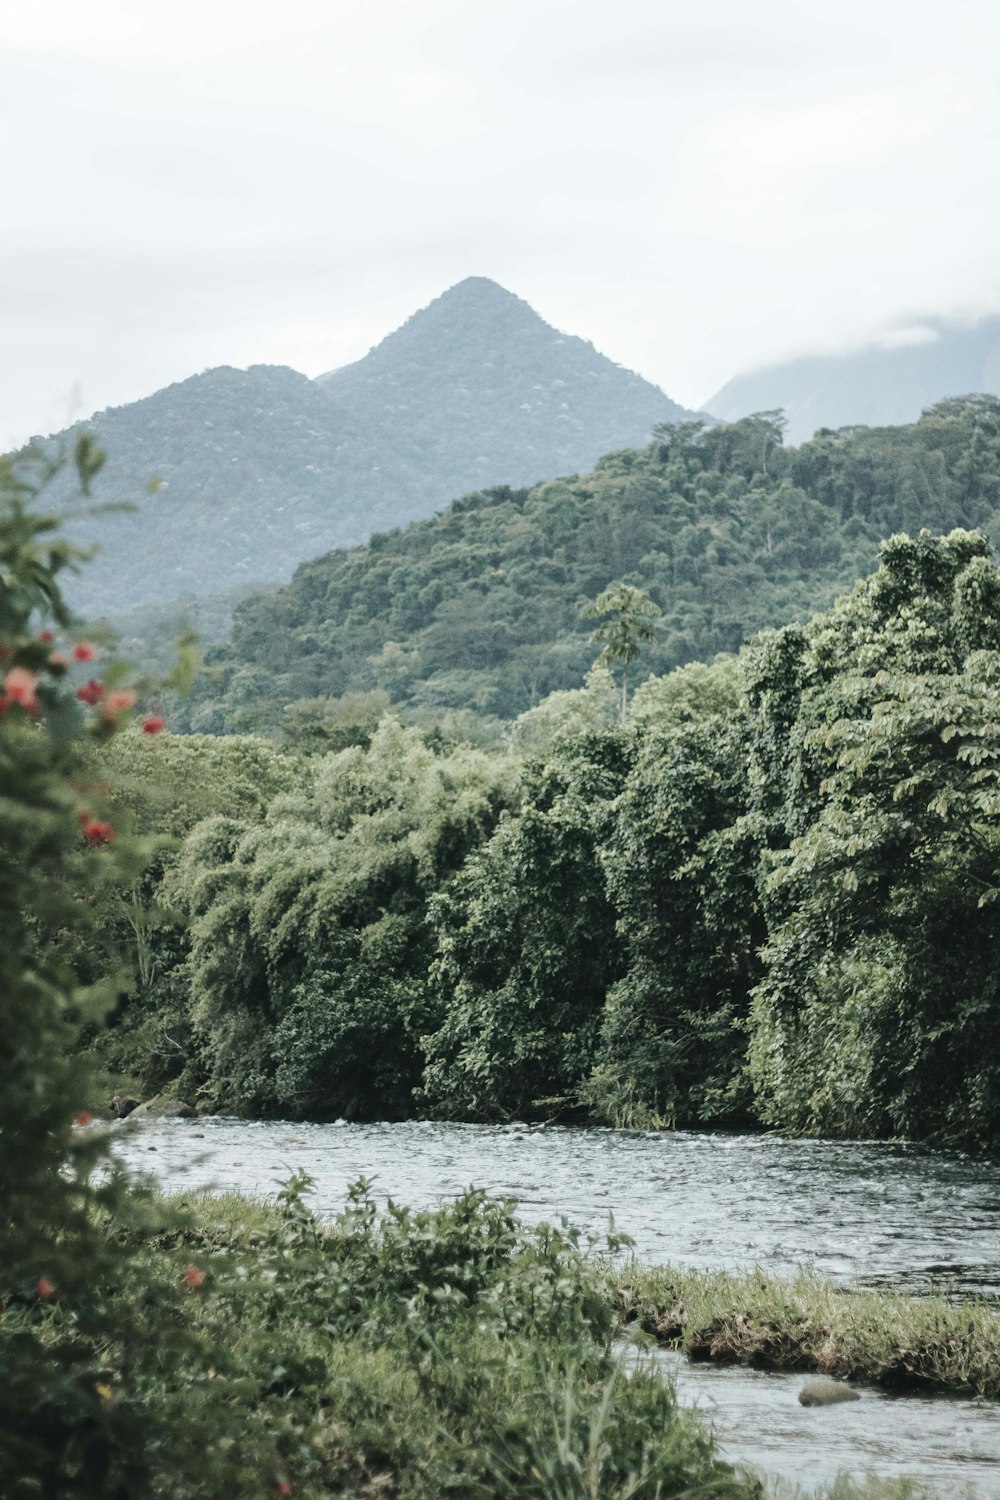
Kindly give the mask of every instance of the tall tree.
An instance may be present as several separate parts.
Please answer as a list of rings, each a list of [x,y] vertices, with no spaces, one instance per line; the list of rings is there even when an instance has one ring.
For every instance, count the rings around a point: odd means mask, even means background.
[[[600,666],[622,665],[621,723],[626,722],[628,699],[628,668],[640,657],[642,645],[658,642],[659,636],[654,622],[663,613],[644,590],[619,581],[611,584],[583,611],[582,618],[602,620],[592,634],[591,642],[602,646],[596,664]]]

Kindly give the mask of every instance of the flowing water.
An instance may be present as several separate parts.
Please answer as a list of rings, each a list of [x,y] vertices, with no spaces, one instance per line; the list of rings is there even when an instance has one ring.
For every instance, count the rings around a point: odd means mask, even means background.
[[[439,1203],[473,1185],[516,1200],[526,1221],[567,1219],[582,1230],[603,1235],[610,1221],[633,1238],[639,1261],[723,1269],[757,1266],[780,1276],[806,1265],[845,1284],[1000,1297],[1000,1166],[955,1153],[880,1143],[845,1143],[692,1132],[666,1134],[516,1125],[498,1127],[432,1123],[311,1125],[207,1118],[195,1121],[144,1122],[115,1132],[117,1154],[174,1188],[209,1187],[269,1195],[294,1171],[306,1171],[315,1182],[311,1202],[320,1215],[332,1215],[343,1203],[346,1186],[361,1176],[374,1180],[376,1195],[419,1207]],[[979,1500],[1000,1500],[1000,1407],[995,1403],[889,1396],[866,1390],[860,1403],[825,1409],[801,1409],[796,1400],[802,1377],[690,1366],[673,1355],[655,1357],[677,1382],[681,1400],[697,1403],[716,1424],[726,1450],[765,1472],[813,1486],[845,1470],[926,1477],[938,1497],[959,1496],[970,1481]]]
[[[663,1350],[641,1355],[674,1381],[680,1403],[695,1406],[714,1428],[723,1457],[804,1490],[830,1481],[838,1472],[877,1473],[882,1479],[924,1481],[933,1494],[958,1500],[970,1489],[977,1500],[994,1500],[1000,1493],[1000,1403],[927,1396],[896,1396],[865,1388],[860,1401],[827,1408],[805,1408],[797,1402],[804,1375],[692,1364],[679,1354]]]

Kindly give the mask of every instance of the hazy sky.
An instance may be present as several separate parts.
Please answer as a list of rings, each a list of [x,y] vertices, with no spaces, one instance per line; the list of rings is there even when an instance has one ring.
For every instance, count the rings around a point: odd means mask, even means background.
[[[998,155],[1000,7],[991,0],[839,0],[835,6],[790,0],[679,5],[672,0],[170,0],[42,0],[4,6],[0,21],[2,444],[142,395],[212,364],[287,363],[312,375],[353,359],[446,287],[469,274],[490,276],[525,298],[544,316],[696,406],[736,372],[790,352],[849,343],[926,315],[1000,310]]]

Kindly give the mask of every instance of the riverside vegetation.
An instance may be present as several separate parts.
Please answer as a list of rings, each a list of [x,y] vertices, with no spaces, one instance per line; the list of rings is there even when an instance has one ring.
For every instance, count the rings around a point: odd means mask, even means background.
[[[18,476],[5,468],[0,536],[0,765],[3,775],[0,1115],[0,1477],[9,1496],[455,1495],[551,1499],[755,1496],[760,1484],[719,1461],[704,1430],[650,1371],[624,1378],[612,1357],[616,1319],[668,1317],[679,1339],[718,1320],[695,1283],[618,1281],[565,1230],[520,1228],[510,1209],[474,1193],[439,1212],[377,1211],[360,1183],[333,1225],[318,1225],[295,1178],[276,1207],[161,1201],[108,1168],[103,1136],[87,1127],[97,1085],[89,1059],[132,1067],[148,1082],[247,1110],[578,1114],[632,1120],[775,1118],[800,1128],[877,1129],[994,1142],[996,1131],[991,939],[995,826],[995,692],[1000,580],[979,535],[894,539],[877,574],[823,617],[754,642],[743,656],[654,678],[636,692],[626,724],[607,668],[521,717],[502,753],[394,720],[333,722],[297,745],[168,736],[150,692],[71,634],[57,579],[78,558]],[[783,1295],[804,1359],[839,1368],[815,1338],[837,1339],[832,1306],[803,1311],[802,1291],[762,1287],[734,1319],[771,1320]],[[932,1380],[969,1387],[981,1372],[946,1322]],[[842,1116],[819,1034],[852,1087]],[[76,456],[85,481],[99,460],[85,442]],[[929,1339],[918,1313],[906,1349]],[[976,1338],[995,1343],[995,1324],[984,1314]],[[884,1319],[901,1304],[873,1301]]]
[[[151,1091],[167,1089],[217,1110],[308,1118],[572,1119],[633,1126],[761,1124],[801,1132],[928,1139],[994,1149],[1000,1139],[998,1000],[1000,573],[979,533],[891,538],[876,573],[810,623],[759,635],[739,654],[648,679],[634,693],[627,723],[607,665],[516,719],[504,748],[475,745],[449,726],[404,725],[388,711],[309,721],[293,741],[122,734],[107,749],[138,832],[172,834],[134,886],[101,898],[102,923],[133,951],[138,979],[97,1044],[106,1065]]]

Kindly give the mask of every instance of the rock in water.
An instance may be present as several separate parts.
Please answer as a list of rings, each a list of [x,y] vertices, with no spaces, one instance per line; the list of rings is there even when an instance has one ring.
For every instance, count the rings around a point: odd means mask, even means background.
[[[111,1114],[115,1117],[121,1119],[125,1118],[139,1107],[141,1101],[131,1096],[125,1095],[115,1095],[108,1101]]]
[[[799,1394],[799,1402],[804,1406],[825,1406],[860,1400],[860,1393],[850,1386],[827,1377],[819,1377],[806,1382]]]
[[[137,1119],[142,1118],[161,1119],[170,1118],[187,1119],[195,1117],[195,1110],[189,1105],[179,1100],[162,1096],[158,1096],[139,1105],[131,1111],[131,1117]]]

